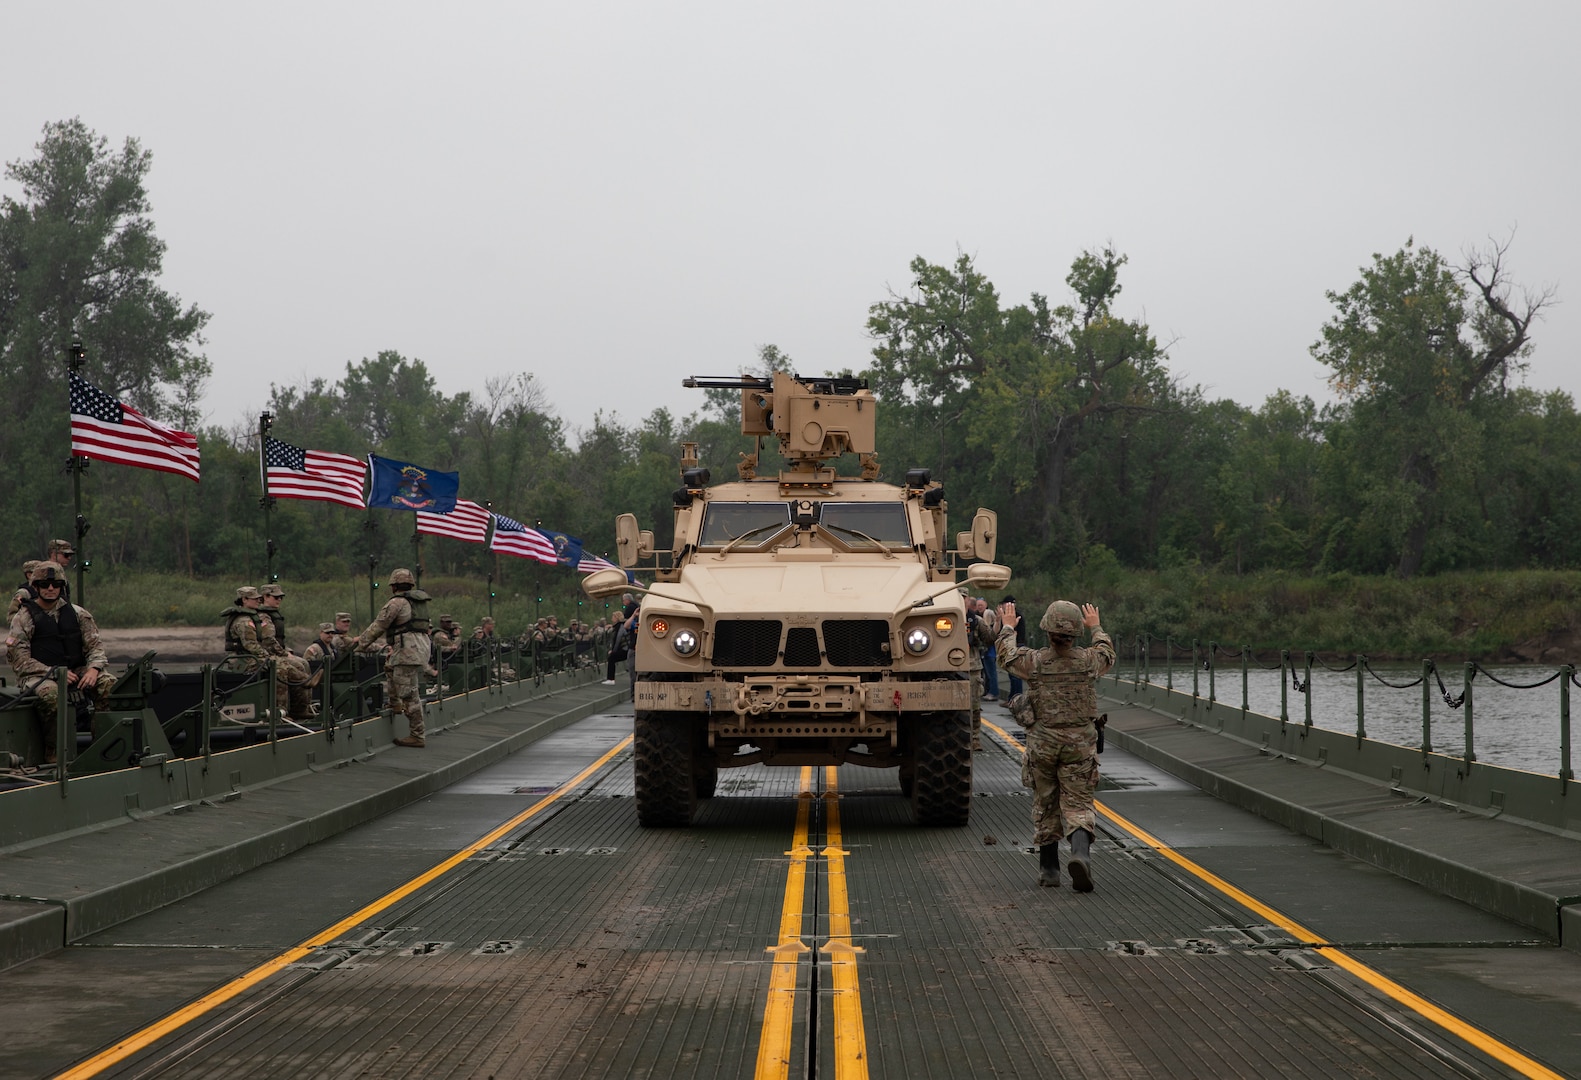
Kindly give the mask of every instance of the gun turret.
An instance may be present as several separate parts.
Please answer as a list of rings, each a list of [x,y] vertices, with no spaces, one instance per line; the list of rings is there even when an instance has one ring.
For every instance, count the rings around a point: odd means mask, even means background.
[[[823,484],[833,482],[834,470],[823,465],[847,452],[860,455],[863,479],[876,479],[879,470],[876,455],[876,403],[865,379],[832,376],[804,377],[777,371],[771,377],[692,377],[682,381],[688,388],[737,389],[741,391],[741,432],[756,438],[775,436],[789,468],[780,475],[782,484]],[[744,480],[755,476],[758,455],[754,453],[737,465]]]

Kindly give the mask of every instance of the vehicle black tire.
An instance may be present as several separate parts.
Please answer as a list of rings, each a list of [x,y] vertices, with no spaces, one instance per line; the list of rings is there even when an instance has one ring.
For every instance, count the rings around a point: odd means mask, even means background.
[[[635,716],[633,745],[636,801],[639,824],[644,827],[685,827],[691,825],[696,801],[696,783],[693,770],[692,726],[690,717],[685,713],[639,712]]]
[[[700,759],[693,762],[693,779],[695,796],[699,799],[707,799],[713,797],[716,791],[718,775],[718,766],[713,760]]]
[[[926,826],[963,826],[969,823],[972,794],[971,716],[968,711],[934,713],[922,718],[916,729],[914,744],[914,769],[911,794],[913,817],[916,824]]]

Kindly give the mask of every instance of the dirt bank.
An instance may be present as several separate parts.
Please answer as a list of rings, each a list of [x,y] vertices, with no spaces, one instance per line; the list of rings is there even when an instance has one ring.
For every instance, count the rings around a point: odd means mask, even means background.
[[[137,659],[150,650],[156,651],[159,661],[175,663],[217,662],[224,657],[223,628],[217,625],[209,627],[166,627],[123,629],[101,629],[101,638],[111,663],[126,663]],[[299,654],[309,641],[305,631],[300,637],[293,629],[288,631],[292,646]]]

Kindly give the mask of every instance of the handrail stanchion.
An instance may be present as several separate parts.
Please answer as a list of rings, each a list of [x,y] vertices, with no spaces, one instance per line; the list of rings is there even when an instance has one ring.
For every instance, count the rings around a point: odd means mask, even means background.
[[[1357,653],[1356,658],[1356,681],[1357,735],[1358,739],[1366,739],[1365,712],[1365,670],[1367,659],[1365,655]]]
[[[1468,772],[1470,766],[1476,759],[1473,740],[1474,734],[1473,711],[1473,683],[1477,664],[1468,660],[1464,665],[1464,688],[1463,699],[1465,740],[1464,759]]]
[[[1309,732],[1313,726],[1312,709],[1312,693],[1311,689],[1312,665],[1314,654],[1312,650],[1306,650],[1305,655],[1305,672],[1303,690],[1305,702],[1304,726]]]
[[[1173,687],[1172,642],[1172,638],[1166,635],[1166,689],[1172,691]]]
[[[204,664],[201,670],[203,682],[203,697],[200,715],[202,756],[204,760],[204,771],[207,772],[212,761],[211,735],[213,727],[213,707],[215,691],[215,673],[213,664]]]
[[[1141,682],[1141,661],[1142,639],[1139,634],[1135,639],[1134,649],[1133,676],[1133,689],[1139,689]]]
[[[1244,645],[1241,649],[1241,679],[1242,697],[1241,710],[1244,717],[1249,711],[1249,647]]]
[[[280,709],[278,703],[278,673],[276,660],[272,657],[267,662],[267,669],[269,689],[269,739],[272,752],[278,752],[278,725]]]
[[[1150,635],[1144,633],[1141,638],[1142,644],[1142,682],[1151,686],[1150,672],[1149,668],[1150,662]]]
[[[1210,639],[1208,645],[1207,662],[1209,681],[1208,708],[1210,712],[1216,702],[1216,677],[1215,656],[1218,644]]]
[[[63,665],[58,668],[56,682],[57,693],[56,706],[56,765],[59,791],[62,798],[66,798],[69,767],[76,755],[76,733],[74,720],[69,715],[70,709],[68,675],[69,668]]]
[[[1201,665],[1198,640],[1194,638],[1192,644],[1192,695],[1195,703],[1199,696],[1199,674]]]
[[[1433,661],[1429,658],[1425,658],[1422,662],[1422,685],[1423,689],[1422,706],[1422,753],[1426,755],[1432,753],[1431,728],[1431,678],[1434,668]]]
[[[1576,668],[1570,664],[1561,668],[1560,689],[1560,727],[1561,765],[1559,776],[1562,781],[1571,781],[1574,777],[1571,764],[1570,684],[1574,677]]]
[[[1288,722],[1288,694],[1290,653],[1288,649],[1281,649],[1280,681],[1281,689],[1280,720],[1282,725]]]

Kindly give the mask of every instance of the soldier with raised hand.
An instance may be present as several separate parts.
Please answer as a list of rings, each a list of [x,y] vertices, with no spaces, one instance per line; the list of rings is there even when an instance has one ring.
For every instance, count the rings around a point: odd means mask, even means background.
[[[1091,892],[1090,847],[1096,832],[1094,797],[1099,779],[1096,681],[1115,664],[1116,654],[1110,637],[1101,629],[1098,608],[1062,600],[1051,603],[1039,625],[1049,634],[1050,646],[1041,650],[1015,646],[1015,628],[1019,621],[1013,602],[1000,605],[1001,627],[997,643],[1002,666],[1027,684],[1018,711],[1026,731],[1027,759],[1033,785],[1034,844],[1039,848],[1040,886],[1059,886],[1059,841],[1068,836],[1072,853],[1068,871],[1077,892]],[[1084,628],[1092,630],[1091,644],[1085,648],[1073,644]]]
[[[33,571],[41,564],[39,560],[26,560],[22,568],[22,585],[15,593],[10,603],[6,618],[8,624],[20,609],[23,601],[31,597],[30,588]]]
[[[350,612],[337,612],[334,619],[334,627],[335,645],[337,650],[343,652],[351,648],[353,643],[353,637],[351,633],[353,618]]]
[[[37,710],[43,722],[44,761],[51,764],[57,760],[56,709],[59,689],[51,673],[58,668],[66,668],[68,686],[91,696],[95,709],[107,710],[109,694],[118,680],[105,670],[108,663],[94,618],[88,611],[64,600],[65,574],[58,564],[48,560],[34,565],[26,595],[10,623],[6,653],[20,684],[37,695]]]
[[[409,722],[409,735],[393,740],[397,746],[420,748],[426,746],[424,718],[420,688],[420,676],[429,663],[431,653],[430,624],[428,612],[429,595],[416,588],[414,575],[408,569],[398,568],[391,572],[389,584],[392,594],[375,619],[354,641],[357,651],[366,652],[382,637],[390,644],[390,651],[386,659],[386,673],[391,708],[403,710]]]

